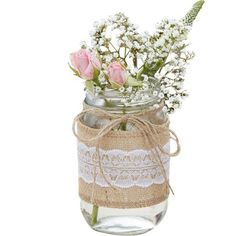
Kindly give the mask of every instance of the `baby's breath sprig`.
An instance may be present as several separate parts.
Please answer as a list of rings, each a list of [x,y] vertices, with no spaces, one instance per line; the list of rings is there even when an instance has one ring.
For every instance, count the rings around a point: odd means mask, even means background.
[[[95,96],[99,96],[106,93],[107,90],[117,92],[123,94],[122,103],[126,106],[131,106],[139,102],[144,102],[154,101],[157,105],[164,101],[165,106],[163,110],[168,113],[171,113],[181,106],[183,100],[188,94],[184,88],[185,74],[187,65],[194,58],[194,53],[188,50],[188,45],[187,38],[193,22],[204,4],[204,0],[200,0],[194,4],[192,8],[182,20],[175,20],[165,19],[156,25],[155,32],[151,36],[148,32],[140,33],[137,26],[132,23],[129,18],[122,13],[118,13],[110,17],[106,20],[102,20],[94,23],[94,29],[90,34],[92,41],[91,48],[84,42],[82,42],[80,51],[71,55],[71,68],[76,76],[80,77],[86,80],[86,90]]]

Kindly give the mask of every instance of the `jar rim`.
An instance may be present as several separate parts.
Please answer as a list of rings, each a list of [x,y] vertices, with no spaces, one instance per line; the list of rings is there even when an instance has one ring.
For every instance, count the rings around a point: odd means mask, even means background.
[[[129,113],[136,112],[142,110],[144,110],[156,104],[157,104],[157,102],[156,98],[151,98],[148,100],[143,101],[139,100],[133,103],[127,104],[120,102],[124,98],[124,94],[120,93],[121,92],[115,91],[118,93],[114,93],[114,90],[110,89],[110,91],[107,91],[108,93],[100,95],[95,96],[87,91],[85,99],[84,101],[85,105],[100,108],[104,110],[109,111],[113,113]]]

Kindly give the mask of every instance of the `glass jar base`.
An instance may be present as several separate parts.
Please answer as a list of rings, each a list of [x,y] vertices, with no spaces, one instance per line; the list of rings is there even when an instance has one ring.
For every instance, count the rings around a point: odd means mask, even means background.
[[[92,214],[93,210],[93,205],[90,204],[83,201],[81,201],[81,208],[83,215],[87,222],[91,227],[93,229],[97,231],[109,234],[120,235],[135,235],[142,234],[151,230],[161,221],[165,214],[167,209],[167,199],[159,204],[153,206],[141,208],[127,209],[123,209],[100,207],[97,210],[97,215],[95,220]]]

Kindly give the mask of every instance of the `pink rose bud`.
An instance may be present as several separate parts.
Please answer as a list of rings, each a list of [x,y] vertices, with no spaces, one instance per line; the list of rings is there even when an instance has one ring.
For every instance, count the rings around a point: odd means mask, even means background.
[[[125,69],[120,63],[116,62],[112,62],[108,67],[108,75],[110,83],[116,87],[120,87],[125,84],[125,83],[127,79],[127,73]]]
[[[71,53],[70,56],[71,63],[74,69],[79,72],[81,78],[85,79],[90,80],[94,79],[95,71],[95,70],[99,71],[101,68],[101,64],[99,60],[96,56],[96,52],[95,51],[91,52],[85,49],[80,49],[80,50],[74,53]]]

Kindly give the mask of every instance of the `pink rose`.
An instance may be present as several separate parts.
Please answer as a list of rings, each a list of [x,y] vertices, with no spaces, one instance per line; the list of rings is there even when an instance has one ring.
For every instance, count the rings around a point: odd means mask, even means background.
[[[109,81],[114,85],[119,87],[125,84],[125,83],[127,79],[127,73],[125,69],[120,63],[116,62],[112,62],[108,67],[108,73]]]
[[[70,56],[71,63],[74,69],[79,72],[81,78],[88,79],[86,80],[91,80],[94,78],[94,74],[95,70],[100,70],[101,68],[101,64],[96,55],[95,51],[91,52],[85,49],[80,49],[80,50],[74,53],[71,53]]]

